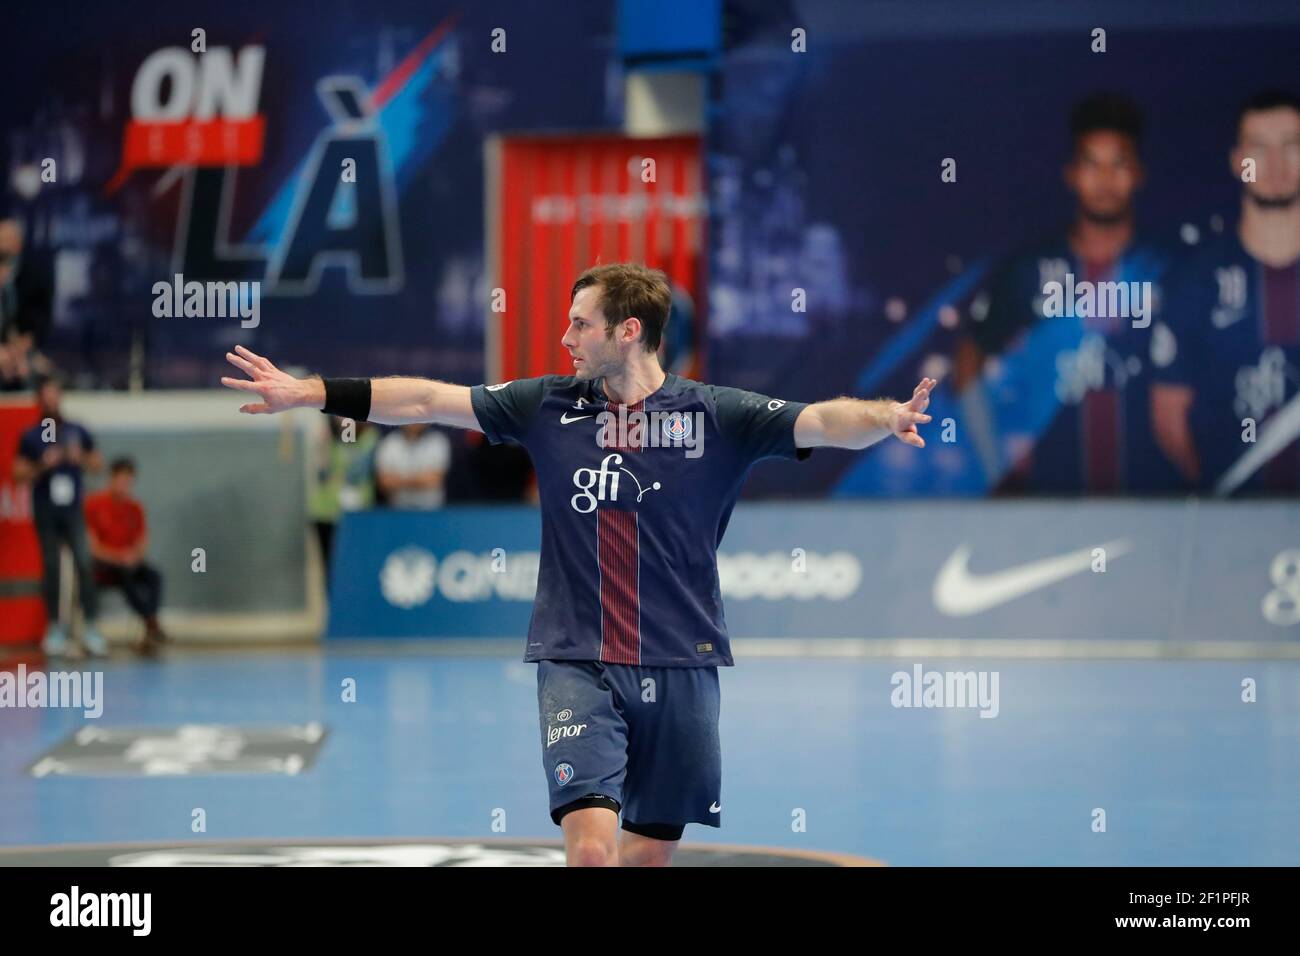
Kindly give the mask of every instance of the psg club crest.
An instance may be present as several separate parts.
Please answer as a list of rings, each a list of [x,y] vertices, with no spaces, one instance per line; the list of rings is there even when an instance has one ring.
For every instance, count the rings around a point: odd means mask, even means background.
[[[574,771],[571,765],[567,763],[561,763],[556,766],[554,773],[558,784],[562,787],[571,781],[574,775]]]
[[[686,440],[692,434],[693,424],[691,417],[680,412],[675,412],[663,421],[663,436],[669,442],[678,442]]]

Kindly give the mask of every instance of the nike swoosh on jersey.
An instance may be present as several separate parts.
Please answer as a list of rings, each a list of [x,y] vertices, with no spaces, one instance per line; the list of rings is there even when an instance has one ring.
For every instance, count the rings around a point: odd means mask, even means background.
[[[1227,496],[1248,480],[1266,463],[1288,446],[1300,435],[1300,395],[1296,395],[1272,415],[1259,430],[1256,441],[1230,468],[1225,471],[1216,484],[1215,495]]]
[[[957,617],[979,613],[1010,601],[1089,569],[1093,560],[1093,547],[1087,547],[1065,554],[1024,564],[995,573],[976,576],[969,571],[970,546],[963,544],[956,549],[940,569],[933,586],[933,598],[936,608],[945,615]],[[1105,550],[1107,558],[1119,556],[1132,549],[1128,539],[1118,539],[1098,546]]]
[[[566,424],[587,418],[595,417],[592,415],[588,415],[576,416],[571,418],[567,416],[567,413],[563,413],[560,421],[562,424]]]

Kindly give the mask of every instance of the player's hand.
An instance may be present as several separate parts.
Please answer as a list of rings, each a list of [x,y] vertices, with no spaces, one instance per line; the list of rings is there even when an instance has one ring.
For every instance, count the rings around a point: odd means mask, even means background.
[[[905,442],[918,448],[925,447],[925,443],[918,433],[916,425],[931,422],[931,416],[924,413],[929,404],[930,392],[937,384],[937,380],[924,378],[917,386],[910,400],[905,403],[896,403],[892,406],[889,419],[889,427],[894,436]]]
[[[60,464],[63,459],[63,453],[58,447],[50,447],[45,449],[40,460],[41,466],[46,469],[52,469]]]
[[[318,380],[300,380],[278,369],[267,359],[241,346],[235,346],[235,353],[226,353],[229,362],[250,376],[251,380],[228,377],[221,377],[222,384],[233,389],[257,393],[263,402],[242,405],[239,412],[251,414],[268,414],[305,406],[323,407],[324,399],[323,383]]]

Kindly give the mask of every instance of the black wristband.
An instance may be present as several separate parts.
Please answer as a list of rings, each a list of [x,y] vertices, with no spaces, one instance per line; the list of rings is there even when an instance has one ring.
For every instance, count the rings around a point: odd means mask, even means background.
[[[367,421],[370,412],[371,400],[371,380],[367,378],[323,378],[325,393],[324,413],[358,421]]]

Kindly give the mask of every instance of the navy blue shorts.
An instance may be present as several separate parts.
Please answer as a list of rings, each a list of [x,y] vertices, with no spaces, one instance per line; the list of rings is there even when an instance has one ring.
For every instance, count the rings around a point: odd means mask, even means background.
[[[538,662],[538,696],[544,767],[549,781],[551,818],[558,824],[566,807],[593,795],[614,801],[622,811],[624,828],[662,839],[675,839],[687,822],[720,827],[721,795],[721,755],[719,733],[720,694],[717,667],[665,667],[610,664],[594,661],[542,660]],[[604,800],[587,805],[609,805]]]

